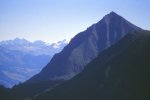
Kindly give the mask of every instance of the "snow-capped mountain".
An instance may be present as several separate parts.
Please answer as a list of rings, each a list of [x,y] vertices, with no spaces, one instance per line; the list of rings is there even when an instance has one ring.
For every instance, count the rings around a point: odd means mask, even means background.
[[[49,44],[44,42],[40,40],[33,42],[28,41],[28,40],[16,38],[17,39],[11,40],[1,41],[0,44],[0,84],[1,84],[7,87],[12,87],[12,86],[21,82],[23,82],[31,77],[40,71],[49,61],[53,56],[56,53],[60,52],[64,47],[67,44],[65,40],[61,41],[60,41],[57,43]],[[53,44],[57,45],[57,48],[55,48]]]
[[[34,55],[48,55],[52,56],[56,53],[60,52],[64,47],[64,45],[65,47],[67,43],[66,40],[60,41],[59,41],[56,43],[49,44],[49,43],[44,42],[40,40],[34,41],[36,42],[31,42],[25,39],[21,39],[17,38],[13,40],[8,40],[0,42],[0,46],[6,48],[10,50],[15,50],[27,53]]]

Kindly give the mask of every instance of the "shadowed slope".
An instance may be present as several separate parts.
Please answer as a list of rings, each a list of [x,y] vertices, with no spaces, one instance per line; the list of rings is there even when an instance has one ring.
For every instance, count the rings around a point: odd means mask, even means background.
[[[98,22],[99,23],[94,24],[88,28],[84,31],[76,35],[64,49],[59,53],[55,55],[49,63],[40,73],[36,75],[20,86],[17,86],[15,90],[13,88],[15,95],[22,97],[20,98],[25,98],[29,97],[29,95],[24,95],[24,92],[28,91],[28,94],[33,95],[35,95],[36,91],[31,92],[31,91],[27,89],[33,86],[34,88],[34,84],[42,83],[43,84],[49,82],[55,83],[55,81],[63,80],[67,80],[71,78],[79,73],[83,71],[84,67],[94,59],[101,52],[117,42],[121,39],[129,32],[137,30],[142,30],[142,29],[132,24],[126,20],[122,17],[113,12],[111,12],[111,13],[103,17],[103,19]],[[56,85],[55,84],[51,86],[50,85],[46,86],[43,87],[45,88],[41,88],[40,93],[48,88],[54,88],[52,87]],[[37,84],[37,88],[40,87]]]
[[[58,54],[55,55],[47,66],[38,74],[34,76],[34,77],[27,81],[27,83],[31,83],[48,80],[63,79],[69,79],[83,70],[85,65],[86,65],[91,61],[102,51],[109,47],[113,44],[119,41],[122,37],[129,32],[137,30],[141,30],[141,29],[132,24],[120,16],[113,12],[111,12],[111,13],[105,16],[104,17],[102,20],[95,24],[94,24],[86,30],[76,35],[71,41],[63,50],[63,51]]]
[[[150,79],[150,61],[149,63],[150,55],[150,32],[148,31],[144,31],[140,32],[137,32],[131,33],[126,36],[118,43],[108,49],[104,51],[85,68],[85,70],[72,79],[63,84],[48,92],[42,94],[34,99],[35,100],[149,100],[150,86],[149,87],[150,82],[149,77]]]

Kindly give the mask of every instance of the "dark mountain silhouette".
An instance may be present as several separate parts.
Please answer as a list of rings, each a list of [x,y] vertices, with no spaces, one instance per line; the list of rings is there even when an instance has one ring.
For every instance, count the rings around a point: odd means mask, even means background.
[[[59,80],[53,81],[49,80],[49,81],[40,82],[31,84],[23,84],[25,83],[16,86],[15,85],[11,91],[10,89],[10,93],[13,98],[13,100],[24,100],[26,98],[31,97],[35,95],[37,95],[45,91],[45,92],[52,89],[58,85],[59,84],[63,83],[65,81],[63,80]],[[10,100],[12,99],[7,99]]]
[[[126,35],[124,38],[114,45],[106,50],[105,50],[95,59],[90,63],[85,68],[82,72],[73,78],[57,87],[50,91],[42,94],[41,95],[36,97],[32,100],[150,100],[150,85],[149,87],[150,82],[149,78],[150,78],[150,45],[150,31],[142,31],[138,32],[134,32]]]
[[[10,93],[10,89],[8,88],[3,87],[5,86],[0,85],[0,96],[1,100],[12,100],[13,98],[13,97]]]
[[[113,12],[111,12],[111,13],[107,15],[101,20],[98,23],[94,24],[88,28],[84,31],[76,35],[64,49],[60,53],[56,54],[45,68],[38,74],[33,77],[26,82],[29,83],[33,83],[42,81],[53,80],[57,80],[61,79],[66,80],[71,78],[82,71],[83,70],[85,65],[86,65],[91,61],[102,51],[106,49],[112,45],[113,44],[119,41],[122,37],[129,32],[137,30],[142,30],[129,22],[122,17]]]
[[[18,98],[26,98],[32,95],[35,95],[39,92],[35,91],[30,91],[29,89],[36,86],[34,85],[36,84],[44,84],[48,82],[57,83],[57,85],[60,84],[56,81],[64,81],[69,79],[81,72],[88,63],[92,61],[95,57],[104,50],[105,50],[117,42],[121,39],[129,32],[131,32],[137,30],[142,30],[142,29],[132,24],[126,20],[122,17],[113,12],[111,12],[111,13],[103,17],[103,19],[98,22],[99,23],[94,24],[88,28],[84,31],[76,35],[64,49],[59,53],[55,55],[49,63],[41,72],[22,84],[13,88],[13,92],[15,96],[21,96]],[[37,88],[41,87],[38,91],[45,91],[45,90],[54,88],[56,85],[52,84],[54,85],[49,85],[42,87],[39,85],[36,85]],[[29,93],[26,93],[31,95],[25,95],[23,94],[27,92]]]

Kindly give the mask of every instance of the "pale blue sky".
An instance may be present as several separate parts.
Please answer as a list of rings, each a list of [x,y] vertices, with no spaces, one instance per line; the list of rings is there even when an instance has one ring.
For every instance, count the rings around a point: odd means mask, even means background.
[[[16,37],[24,38],[32,41],[37,40],[42,40],[48,42],[54,42],[65,39],[69,39],[68,40],[78,33],[85,30],[88,27],[94,23],[98,22],[103,16],[113,11],[119,14],[134,24],[144,29],[150,30],[150,0],[0,0],[0,40],[3,40],[12,39]]]

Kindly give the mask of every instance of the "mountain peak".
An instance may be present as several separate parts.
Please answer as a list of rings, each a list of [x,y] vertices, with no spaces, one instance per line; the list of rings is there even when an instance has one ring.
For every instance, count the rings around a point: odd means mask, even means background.
[[[121,18],[123,18],[121,16],[116,13],[112,11],[113,12],[111,12],[103,17],[105,19],[109,19],[118,18],[116,19]]]
[[[29,41],[23,38],[19,38],[17,37],[13,40],[16,41]]]
[[[27,83],[33,83],[41,81],[51,80],[60,79],[66,80],[81,72],[87,64],[93,60],[98,54],[112,45],[116,43],[128,33],[136,30],[140,30],[142,29],[138,27],[129,22],[125,19],[119,15],[112,11],[108,14],[101,20],[97,23],[91,26],[84,31],[76,35],[64,49],[60,53],[55,55],[46,67],[38,74],[33,77],[29,80],[28,79]]]
[[[112,11],[108,14],[113,15],[118,15],[116,12]]]

